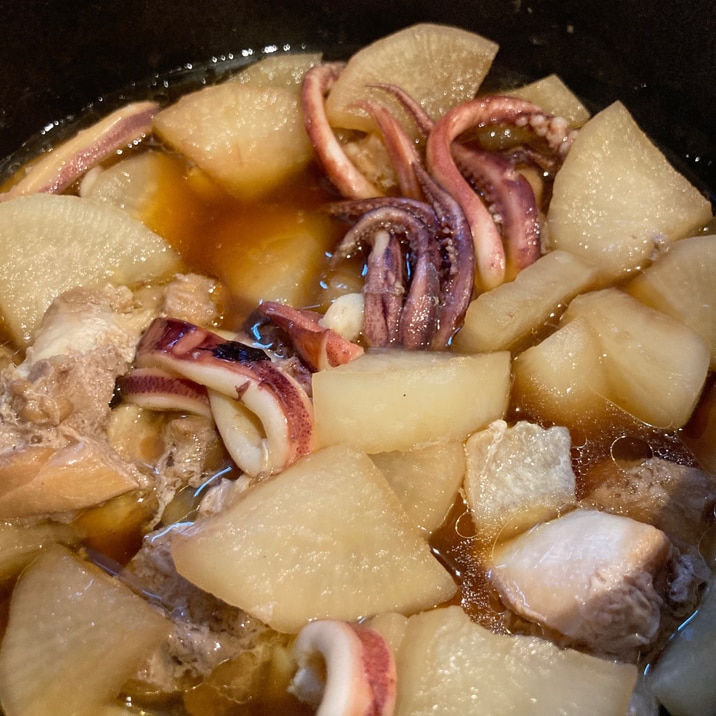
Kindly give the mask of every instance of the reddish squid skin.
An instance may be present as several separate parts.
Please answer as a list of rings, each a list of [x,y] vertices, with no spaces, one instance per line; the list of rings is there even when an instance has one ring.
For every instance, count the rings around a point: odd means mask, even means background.
[[[391,648],[383,636],[373,629],[364,625],[330,619],[320,619],[309,623],[302,628],[294,645],[294,653],[299,669],[291,685],[291,690],[299,699],[306,700],[315,707],[317,716],[390,716],[394,713],[397,696],[397,681],[395,660]],[[316,682],[324,682],[321,694],[316,693]],[[318,663],[324,664],[319,673],[315,670]]]
[[[363,669],[370,684],[373,695],[373,704],[370,712],[371,716],[390,716],[394,711],[396,699],[396,692],[397,678],[395,661],[391,649],[383,637],[374,630],[356,624],[353,628],[363,645]]]
[[[308,369],[314,372],[347,363],[363,354],[364,351],[362,347],[344,338],[336,332],[319,324],[322,314],[314,311],[298,309],[273,301],[265,301],[258,307],[260,312],[287,332],[295,349]]]
[[[117,384],[123,399],[141,406],[156,410],[183,410],[207,417],[211,417],[208,395],[205,387],[191,380],[174,375],[156,368],[136,368],[118,379]]]
[[[505,257],[505,280],[512,280],[524,268],[530,265],[539,258],[541,251],[539,212],[535,195],[527,179],[517,171],[508,159],[499,154],[479,149],[453,145],[453,156],[463,176],[480,189],[484,201],[490,206],[493,220],[501,232]]]
[[[305,73],[301,89],[301,103],[306,131],[320,163],[328,177],[342,195],[347,198],[366,198],[383,194],[355,166],[347,156],[329,124],[325,111],[325,97],[343,69],[345,63],[325,63],[311,68]]]
[[[280,408],[286,422],[289,451],[288,464],[311,452],[313,445],[313,416],[309,398],[297,382],[274,365],[264,351],[236,341],[230,341],[206,329],[184,321],[166,318],[156,318],[141,339],[137,352],[137,363],[140,367],[157,366],[174,372],[209,388],[239,400],[250,386],[269,393]]]
[[[457,106],[446,113],[434,126],[428,138],[426,150],[426,163],[431,174],[460,204],[467,217],[475,245],[478,264],[478,283],[483,290],[491,289],[506,279],[505,252],[499,231],[486,207],[464,178],[453,158],[452,145],[459,136],[470,129],[498,124],[506,124],[530,129],[535,135],[546,140],[549,150],[561,156],[565,155],[575,136],[564,119],[547,114],[540,107],[521,99],[504,96],[490,96],[475,99]],[[526,248],[519,242],[533,243],[528,231],[523,237],[514,239],[513,253],[520,257],[514,265],[525,261],[521,254],[534,255],[531,245]],[[499,202],[497,212],[513,204],[503,200],[501,196],[509,194],[509,187],[500,189],[503,181],[493,185],[494,202]],[[460,154],[461,160],[465,161],[465,154]]]
[[[76,136],[47,153],[31,168],[26,176],[8,192],[0,195],[0,201],[27,194],[42,193],[59,194],[80,178],[87,171],[111,156],[119,150],[131,145],[151,133],[153,119],[159,108],[158,103],[146,101],[129,104],[112,113],[94,125],[79,132]]]

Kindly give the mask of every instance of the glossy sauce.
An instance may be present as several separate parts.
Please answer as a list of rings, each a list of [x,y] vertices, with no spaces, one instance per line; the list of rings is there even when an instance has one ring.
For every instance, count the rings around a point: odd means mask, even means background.
[[[326,214],[321,207],[336,198],[313,165],[272,194],[257,202],[244,203],[228,195],[209,178],[174,154],[164,153],[161,162],[161,178],[155,198],[146,205],[140,218],[179,252],[189,270],[216,277],[227,289],[223,326],[236,329],[247,321],[260,299],[283,300],[294,306],[325,308],[336,295],[362,289],[361,261],[348,262],[331,269],[329,255],[346,228]],[[625,459],[653,455],[688,464],[697,462],[685,442],[692,446],[708,430],[708,435],[716,435],[716,392],[711,385],[689,425],[676,434],[653,429],[616,410],[610,425],[584,425],[584,436],[573,434],[573,464],[579,485],[592,465],[606,459],[622,459],[625,446],[636,451]],[[495,631],[506,631],[505,610],[490,583],[482,558],[493,546],[477,543],[465,502],[459,497],[442,527],[432,537],[430,547],[461,585],[456,600],[475,621]],[[120,498],[86,512],[78,519],[78,527],[92,534],[84,546],[124,565],[139,547],[146,517],[151,513],[151,505],[138,503],[132,498]],[[289,696],[270,703],[239,706],[199,688],[186,697],[192,714],[200,716],[216,713],[247,714],[312,713]],[[164,513],[165,525],[191,516],[199,497],[196,491],[187,489],[178,495]],[[538,419],[512,405],[507,419]],[[0,600],[0,625],[4,627],[8,598]],[[166,703],[164,713],[186,713],[178,705]],[[149,149],[165,151],[151,142]]]

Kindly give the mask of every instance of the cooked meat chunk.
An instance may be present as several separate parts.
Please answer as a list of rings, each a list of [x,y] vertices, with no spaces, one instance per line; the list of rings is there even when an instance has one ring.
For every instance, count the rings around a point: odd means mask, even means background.
[[[594,467],[586,476],[583,492],[583,504],[626,516],[653,525],[666,533],[674,544],[683,551],[698,544],[706,530],[716,522],[716,476],[699,469],[656,458],[652,458],[632,467],[623,467],[610,460],[605,461]]]
[[[155,519],[150,523],[155,526],[161,518],[165,508],[184,487],[198,488],[222,470],[229,461],[219,435],[212,421],[202,416],[173,413],[159,413],[130,404],[121,404],[113,409],[108,430],[108,440],[111,446],[124,460],[133,464],[150,479],[157,504]]]
[[[699,469],[658,458],[652,458],[634,466],[622,467],[609,459],[592,469],[586,477],[582,505],[629,517],[654,526],[666,533],[675,548],[669,563],[666,588],[664,592],[669,618],[677,624],[695,608],[702,590],[711,574],[698,548],[705,532],[716,522],[716,476]]]
[[[496,547],[492,555],[491,574],[501,598],[516,613],[566,637],[567,643],[592,650],[597,653],[630,660],[637,649],[652,642],[658,635],[661,599],[653,583],[665,567],[671,546],[665,534],[657,529],[628,518],[594,510],[575,510],[557,519],[544,523],[523,534]]]
[[[35,343],[28,349],[25,361],[17,367],[9,366],[0,375],[1,390],[0,405],[0,449],[17,448],[27,444],[63,444],[62,434],[69,433],[97,436],[105,430],[116,377],[126,371],[133,357],[136,344],[151,315],[145,310],[136,310],[129,289],[106,287],[97,289],[73,289],[58,297],[45,314]]]
[[[119,459],[103,441],[85,437],[58,449],[49,446],[29,445],[19,450],[6,451],[0,455],[0,519],[42,516],[48,514],[68,512],[94,506],[117,496],[137,489],[140,484],[140,477],[137,471]]]
[[[203,326],[210,326],[217,320],[219,312],[216,303],[218,288],[217,282],[207,277],[196,274],[178,274],[166,288],[164,299],[163,313],[168,316]]]
[[[124,576],[137,588],[151,596],[173,622],[172,632],[160,651],[151,656],[140,669],[129,686],[130,691],[169,695],[190,687],[208,675],[221,663],[253,647],[269,628],[247,614],[202,591],[176,573],[170,554],[170,545],[173,534],[182,527],[178,525],[147,536],[140,550],[127,566]]]

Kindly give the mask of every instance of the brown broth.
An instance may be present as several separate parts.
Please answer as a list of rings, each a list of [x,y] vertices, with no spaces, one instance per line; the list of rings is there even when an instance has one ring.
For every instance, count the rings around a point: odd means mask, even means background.
[[[216,277],[229,291],[223,325],[237,328],[247,319],[261,299],[284,300],[297,307],[326,307],[337,294],[361,289],[361,263],[354,260],[331,270],[327,259],[345,229],[321,210],[325,203],[335,198],[315,166],[310,166],[272,194],[250,204],[231,197],[195,167],[155,144],[149,148],[166,153],[158,195],[141,218],[177,250],[189,270]],[[619,452],[626,444],[637,448],[636,458],[646,453],[687,464],[698,462],[689,448],[707,432],[714,435],[716,393],[712,384],[691,422],[681,433],[653,429],[615,409],[610,423],[585,424],[573,431],[573,465],[580,490],[589,468],[602,460],[622,458]],[[430,539],[433,552],[460,584],[456,600],[476,622],[496,632],[507,632],[504,607],[491,584],[485,566],[491,545],[479,544],[473,533],[470,514],[459,496],[446,520]],[[85,512],[75,523],[80,531],[91,533],[84,546],[124,565],[139,548],[148,512],[148,502],[122,498]],[[288,695],[259,704],[238,705],[201,684],[186,694],[186,703],[147,704],[153,713],[204,715],[215,714],[258,716],[287,713],[308,714],[313,712]],[[196,503],[195,494],[180,494],[166,515],[168,522],[190,513]],[[527,419],[539,421],[539,417],[512,404],[507,419]],[[9,599],[3,598],[0,616],[3,631]]]

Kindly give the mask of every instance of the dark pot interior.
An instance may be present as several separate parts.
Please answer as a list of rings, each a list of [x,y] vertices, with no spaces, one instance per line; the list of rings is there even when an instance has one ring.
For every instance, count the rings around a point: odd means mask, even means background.
[[[4,69],[0,92],[0,157],[8,154],[50,122],[77,112],[101,96],[125,88],[133,81],[210,58],[273,45],[324,50],[328,57],[346,56],[359,46],[413,22],[434,21],[459,25],[500,42],[499,64],[535,78],[555,71],[594,109],[621,98],[651,137],[666,150],[673,161],[713,198],[716,185],[716,139],[713,124],[716,96],[716,6],[713,0],[677,0],[657,4],[641,0],[456,0],[393,0],[389,4],[375,0],[333,1],[280,0],[277,4],[259,0],[33,0],[3,3],[3,41],[0,45],[0,64]]]

